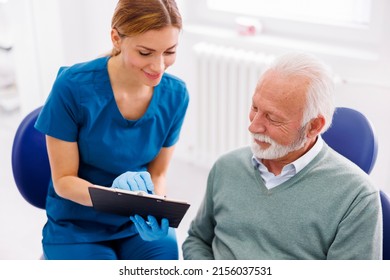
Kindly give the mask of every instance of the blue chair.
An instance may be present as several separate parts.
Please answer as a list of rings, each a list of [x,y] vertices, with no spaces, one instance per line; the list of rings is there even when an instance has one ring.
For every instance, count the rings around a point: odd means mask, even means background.
[[[332,125],[322,136],[326,143],[335,150],[356,164],[369,175],[376,162],[378,147],[377,139],[372,125],[368,119],[363,114],[356,110],[350,108],[338,107],[335,112]],[[383,259],[388,260],[390,259],[390,198],[382,191],[380,191],[380,195],[381,199],[383,216]]]
[[[12,168],[14,180],[19,191],[25,200],[32,205],[41,209],[46,209],[46,199],[50,177],[50,167],[46,147],[45,135],[34,128],[34,125],[40,112],[43,107],[39,107],[27,115],[20,124],[15,134],[11,153],[12,159]],[[45,259],[43,253],[39,259]]]
[[[46,147],[45,135],[36,130],[34,127],[35,122],[41,110],[41,106],[30,113],[23,119],[18,128],[15,135],[12,148],[12,167],[14,180],[19,191],[25,200],[34,206],[43,209],[45,209],[46,198],[50,176],[50,167]]]
[[[382,190],[381,192],[381,198],[383,217],[383,233],[384,237],[383,242],[383,259],[386,260],[390,260],[390,197],[386,195]]]

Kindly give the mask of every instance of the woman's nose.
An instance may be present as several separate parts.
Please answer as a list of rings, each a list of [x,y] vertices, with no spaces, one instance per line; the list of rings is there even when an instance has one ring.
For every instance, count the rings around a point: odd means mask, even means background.
[[[160,56],[157,56],[153,61],[151,65],[151,70],[157,73],[159,73],[164,72],[165,68],[165,66],[164,57]]]

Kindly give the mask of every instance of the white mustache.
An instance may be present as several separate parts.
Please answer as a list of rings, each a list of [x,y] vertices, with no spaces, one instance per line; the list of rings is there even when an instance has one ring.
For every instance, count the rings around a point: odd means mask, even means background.
[[[275,141],[273,140],[268,136],[261,134],[256,134],[252,133],[252,137],[257,140],[267,143],[271,144],[275,144]]]

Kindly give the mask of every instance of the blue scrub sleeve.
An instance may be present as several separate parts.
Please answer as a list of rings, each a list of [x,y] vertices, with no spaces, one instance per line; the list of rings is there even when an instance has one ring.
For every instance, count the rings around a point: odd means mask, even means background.
[[[189,95],[187,90],[185,86],[184,89],[184,99],[180,107],[178,108],[176,116],[172,126],[171,127],[169,135],[166,139],[163,145],[163,147],[170,147],[177,143],[184,120],[188,106],[189,102]]]
[[[77,141],[78,133],[78,125],[81,119],[78,107],[79,102],[75,101],[76,95],[72,92],[78,89],[67,79],[67,72],[65,68],[61,68],[51,91],[38,117],[35,127],[37,129],[43,133],[62,140],[72,142]]]

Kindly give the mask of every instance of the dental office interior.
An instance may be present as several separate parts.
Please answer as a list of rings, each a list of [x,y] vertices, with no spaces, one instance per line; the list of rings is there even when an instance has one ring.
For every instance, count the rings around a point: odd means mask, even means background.
[[[190,96],[189,108],[168,174],[168,197],[189,201],[191,205],[177,230],[179,245],[184,241],[190,222],[195,215],[204,194],[209,169],[218,156],[232,149],[249,144],[248,117],[251,99],[257,79],[263,68],[276,56],[291,51],[301,51],[313,53],[332,67],[336,86],[336,106],[354,108],[368,117],[374,127],[378,143],[378,151],[376,163],[370,175],[377,187],[390,195],[390,131],[389,127],[390,85],[390,19],[387,15],[390,10],[390,0],[281,0],[277,1],[257,0],[177,0],[183,19],[183,29],[180,35],[176,63],[166,71],[186,81]],[[0,222],[0,260],[30,260],[39,259],[42,253],[41,242],[41,231],[46,219],[45,211],[34,207],[24,200],[15,185],[11,164],[11,153],[14,135],[21,120],[30,112],[44,103],[49,93],[59,67],[93,59],[111,51],[110,28],[111,19],[117,0],[0,0],[0,147],[1,151]]]

